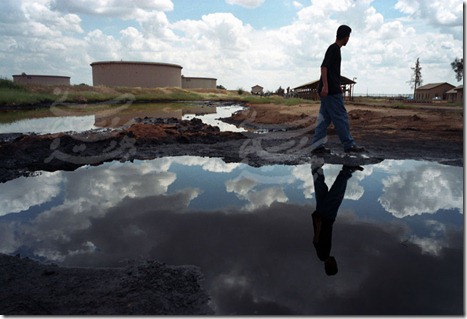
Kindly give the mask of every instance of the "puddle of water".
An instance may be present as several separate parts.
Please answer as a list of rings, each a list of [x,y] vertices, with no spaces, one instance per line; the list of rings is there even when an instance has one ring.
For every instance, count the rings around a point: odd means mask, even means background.
[[[218,120],[220,118],[230,117],[234,113],[244,108],[238,105],[216,107],[204,106],[195,106],[190,107],[186,106],[182,109],[157,105],[153,108],[147,105],[142,106],[138,104],[134,104],[130,106],[112,107],[104,107],[94,112],[96,114],[65,116],[51,116],[40,118],[27,118],[8,123],[4,123],[0,124],[0,133],[31,133],[44,134],[66,132],[82,132],[99,128],[115,128],[132,124],[134,118],[155,117],[164,118],[191,119],[195,117],[200,118],[204,123],[220,127],[220,131],[233,131],[240,132],[244,130]],[[77,113],[77,110],[59,111],[64,114],[69,113]],[[79,112],[84,112],[85,108],[81,107]]]
[[[81,132],[96,128],[94,124],[95,120],[94,116],[69,116],[67,117],[51,117],[28,119],[6,124],[0,124],[0,133],[33,133],[42,134],[66,132],[72,131]]]
[[[212,307],[219,315],[366,315],[442,315],[463,313],[463,168],[418,161],[385,161],[356,172],[348,180],[333,229],[331,254],[337,259],[338,272],[334,277],[327,276],[314,248],[311,213],[316,210],[316,188],[310,164],[292,166],[278,165],[256,168],[240,163],[224,163],[221,159],[194,157],[169,157],[131,163],[109,163],[95,167],[84,167],[72,172],[43,172],[38,176],[16,179],[0,185],[0,252],[13,254],[19,253],[69,266],[121,266],[122,261],[130,259],[152,259],[175,265],[198,265],[205,276],[204,285],[212,299]],[[338,184],[341,166],[325,164],[323,171],[328,188]]]
[[[190,120],[193,118],[197,118],[202,120],[206,124],[213,126],[217,126],[222,131],[243,132],[247,131],[243,128],[241,128],[231,124],[226,123],[218,119],[224,118],[228,118],[233,114],[244,109],[244,107],[239,105],[228,106],[216,107],[216,112],[211,114],[205,114],[201,115],[189,114],[183,116],[183,120]]]

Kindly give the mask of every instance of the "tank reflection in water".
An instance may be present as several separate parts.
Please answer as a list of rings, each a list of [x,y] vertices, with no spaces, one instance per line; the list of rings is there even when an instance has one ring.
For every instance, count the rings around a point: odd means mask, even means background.
[[[328,277],[315,250],[312,213],[320,208],[316,206],[318,187],[310,164],[291,166],[279,165],[255,168],[239,163],[227,163],[215,158],[185,157],[169,157],[131,163],[109,163],[96,167],[84,167],[73,172],[45,172],[29,178],[22,177],[0,185],[0,250],[4,253],[27,256],[68,266],[102,267],[119,266],[127,259],[153,259],[170,264],[199,266],[205,277],[204,285],[212,299],[211,306],[218,315],[456,315],[463,314],[463,168],[418,161],[385,161],[345,175],[345,187],[339,186],[338,211],[332,230],[332,254],[338,262],[338,273]],[[342,174],[343,166],[327,164],[320,168],[329,191]]]

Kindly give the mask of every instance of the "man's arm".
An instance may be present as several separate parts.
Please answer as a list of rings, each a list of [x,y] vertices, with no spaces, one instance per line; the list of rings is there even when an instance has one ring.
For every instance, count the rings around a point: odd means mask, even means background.
[[[323,97],[326,97],[328,94],[328,86],[327,71],[327,67],[323,67],[322,65],[321,70],[321,76],[323,84],[322,91],[321,89],[321,94],[319,94]]]

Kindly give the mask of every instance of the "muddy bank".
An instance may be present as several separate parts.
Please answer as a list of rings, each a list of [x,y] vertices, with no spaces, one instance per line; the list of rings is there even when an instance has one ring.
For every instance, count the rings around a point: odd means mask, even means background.
[[[311,140],[316,122],[317,106],[295,107],[269,106],[251,106],[243,112],[236,114],[226,122],[258,130],[261,133],[244,133],[220,132],[218,128],[203,124],[200,120],[185,121],[174,119],[145,118],[126,128],[93,130],[81,133],[67,133],[40,135],[8,134],[0,136],[0,182],[5,182],[23,175],[27,176],[37,171],[73,170],[85,165],[99,165],[105,162],[117,160],[121,161],[144,160],[167,156],[191,155],[222,158],[226,162],[240,162],[255,166],[278,164],[298,164],[310,162]],[[459,166],[463,166],[463,113],[448,111],[377,109],[350,107],[349,113],[352,133],[357,142],[369,150],[369,155],[383,159],[405,159],[426,160]],[[331,126],[327,146],[336,151],[342,151],[338,138]]]
[[[43,264],[27,259],[0,254],[0,314],[5,315],[162,315],[201,315],[212,314],[212,310],[208,306],[209,298],[201,286],[202,278],[198,268],[191,266],[169,266],[155,261],[131,262],[121,268],[65,268],[49,264]]]
[[[117,129],[100,129],[79,133],[64,133],[40,135],[16,134],[4,134],[0,136],[0,181],[4,182],[22,175],[26,176],[38,171],[74,170],[85,165],[98,165],[110,161],[129,161],[137,159],[150,159],[163,156],[192,155],[203,154],[207,156],[210,149],[216,154],[216,150],[219,146],[226,147],[229,143],[245,139],[245,135],[229,132],[220,132],[218,128],[203,124],[200,120],[182,121],[175,119],[161,119],[145,118],[138,121],[129,127]]]
[[[384,159],[407,159],[435,161],[451,165],[463,166],[463,131],[464,125],[463,108],[440,106],[416,106],[409,108],[400,108],[390,104],[382,106],[345,103],[348,110],[351,132],[356,142],[368,149],[370,155]],[[319,103],[291,106],[267,104],[263,105],[252,105],[243,112],[234,115],[227,121],[231,123],[257,129],[264,129],[271,133],[257,137],[261,141],[255,143],[264,146],[266,150],[272,148],[274,144],[282,145],[286,151],[296,151],[300,144],[310,140],[313,134],[319,110]],[[337,152],[343,151],[332,125],[328,131],[328,147]],[[291,148],[284,147],[287,142]]]

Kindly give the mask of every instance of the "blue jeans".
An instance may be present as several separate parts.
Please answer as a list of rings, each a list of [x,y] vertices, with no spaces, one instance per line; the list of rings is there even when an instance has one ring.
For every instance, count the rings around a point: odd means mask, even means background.
[[[336,94],[332,95],[329,95],[325,97],[321,97],[321,104],[314,135],[312,141],[312,150],[322,146],[327,142],[327,130],[332,121],[334,125],[335,129],[342,144],[345,150],[352,147],[355,143],[351,135],[348,114],[346,108],[345,108],[342,94]]]
[[[316,214],[321,216],[330,220],[335,220],[340,206],[344,198],[348,180],[353,175],[349,172],[341,169],[330,190],[325,182],[325,177],[322,168],[312,170],[314,182],[316,201]]]

